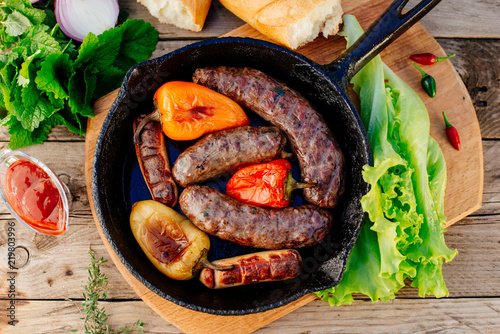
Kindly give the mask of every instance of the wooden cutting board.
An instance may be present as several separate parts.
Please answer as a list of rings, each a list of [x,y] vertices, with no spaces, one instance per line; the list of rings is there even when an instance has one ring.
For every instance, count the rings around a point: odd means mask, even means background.
[[[437,96],[432,100],[420,88],[420,73],[412,66],[408,56],[414,53],[431,52],[439,56],[444,56],[444,51],[434,39],[421,25],[417,24],[388,47],[382,54],[382,59],[421,96],[429,111],[431,126],[431,134],[438,142],[443,151],[447,163],[448,179],[445,203],[445,210],[449,226],[480,208],[481,203],[483,182],[483,160],[480,130],[475,111],[465,86],[449,60],[425,68],[437,81]],[[118,269],[139,296],[155,311],[167,321],[187,333],[250,333],[312,301],[316,298],[311,294],[280,308],[261,313],[243,316],[218,316],[193,311],[179,306],[160,297],[148,289],[132,276],[120,261],[107,241],[95,216],[90,177],[95,144],[103,122],[117,94],[116,90],[97,101],[94,108],[96,118],[89,120],[86,138],[85,166],[87,189],[97,228],[110,256]],[[345,48],[345,40],[337,36],[326,39],[321,37],[297,51],[321,64],[329,63],[338,57]],[[344,13],[355,15],[365,30],[390,4],[385,0],[343,0]],[[461,152],[453,149],[446,138],[441,111],[446,110],[448,118],[459,131],[462,144]],[[243,36],[266,39],[247,24],[227,34],[231,36]],[[350,95],[355,101],[356,95]]]

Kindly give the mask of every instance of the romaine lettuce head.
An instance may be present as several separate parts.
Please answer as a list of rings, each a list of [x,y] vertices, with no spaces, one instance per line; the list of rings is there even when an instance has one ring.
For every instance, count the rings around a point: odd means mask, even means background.
[[[444,240],[443,229],[446,219],[444,212],[444,197],[446,181],[446,165],[442,152],[437,143],[429,134],[429,116],[424,104],[417,94],[382,62],[378,55],[354,76],[351,81],[354,90],[359,96],[361,104],[361,118],[366,129],[373,153],[373,166],[364,166],[363,177],[370,186],[370,190],[360,201],[368,217],[349,257],[342,281],[335,287],[316,293],[319,297],[333,305],[351,304],[353,300],[352,293],[363,293],[374,301],[395,299],[395,293],[405,285],[405,279],[412,279],[412,286],[419,287],[419,296],[432,295],[440,297],[449,295],[442,275],[443,260],[450,261],[458,252],[447,247]],[[354,16],[344,15],[344,30],[340,34],[346,38],[349,46],[364,33]]]

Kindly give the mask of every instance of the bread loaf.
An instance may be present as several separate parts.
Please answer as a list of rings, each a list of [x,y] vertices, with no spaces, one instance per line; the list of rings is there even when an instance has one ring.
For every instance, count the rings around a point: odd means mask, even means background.
[[[200,31],[202,29],[211,4],[211,0],[137,0],[142,4],[147,7],[151,15],[159,19],[160,22],[174,25],[181,28],[193,31]]]
[[[295,49],[313,40],[318,36],[320,32],[326,37],[337,34],[342,18],[343,11],[339,0],[225,0],[219,1],[230,11],[259,31],[266,36],[281,44],[290,48]]]

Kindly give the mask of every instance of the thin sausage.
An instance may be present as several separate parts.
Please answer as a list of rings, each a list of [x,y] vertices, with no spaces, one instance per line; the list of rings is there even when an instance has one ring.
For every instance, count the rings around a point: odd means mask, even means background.
[[[329,211],[313,205],[306,205],[281,209],[264,208],[244,203],[223,194],[211,187],[195,185],[185,188],[180,197],[179,203],[182,210],[195,226],[209,234],[241,245],[267,249],[299,248],[312,246],[321,242],[328,234],[332,224],[333,217]]]
[[[208,87],[231,98],[242,106],[250,109],[282,130],[287,136],[293,149],[297,156],[301,170],[302,182],[309,183],[316,181],[318,186],[304,190],[304,196],[308,202],[327,208],[333,208],[338,202],[344,190],[344,156],[340,147],[323,118],[301,94],[263,72],[249,68],[234,68],[221,66],[197,69],[193,76],[193,81]]]
[[[135,145],[136,153],[140,168],[153,199],[166,205],[172,207],[177,203],[178,197],[178,190],[171,173],[169,159],[167,153],[164,135],[160,123],[156,122],[149,122],[144,127],[140,135],[140,143]],[[145,116],[143,114],[134,121],[133,127],[135,132],[136,128],[140,122]]]
[[[239,256],[231,258],[213,261],[212,264],[222,267],[233,267],[233,269],[224,271],[205,268],[200,273],[200,280],[207,288],[216,289],[231,287],[249,284],[276,281],[280,281],[296,277],[300,274],[302,266],[302,259],[297,251],[289,249],[282,250],[266,251]]]
[[[203,182],[220,175],[227,173],[231,174],[244,167],[254,164],[268,162],[280,157],[286,142],[286,137],[275,127],[261,127],[243,126],[220,131],[206,135],[195,144],[180,154],[173,166],[173,177],[180,186],[185,187],[192,184]]]

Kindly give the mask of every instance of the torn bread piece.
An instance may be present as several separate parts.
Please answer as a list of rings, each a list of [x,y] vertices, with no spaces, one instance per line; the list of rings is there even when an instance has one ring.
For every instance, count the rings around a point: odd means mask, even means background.
[[[151,15],[157,18],[160,22],[174,25],[180,28],[193,31],[201,31],[202,29],[211,4],[211,0],[138,0],[138,2],[144,5],[149,11]]]
[[[313,40],[321,33],[326,37],[337,34],[342,20],[343,11],[340,0],[305,0],[301,1],[291,0],[257,0],[253,1],[243,0],[219,0],[226,8],[266,36],[281,44],[290,48],[295,49]]]

